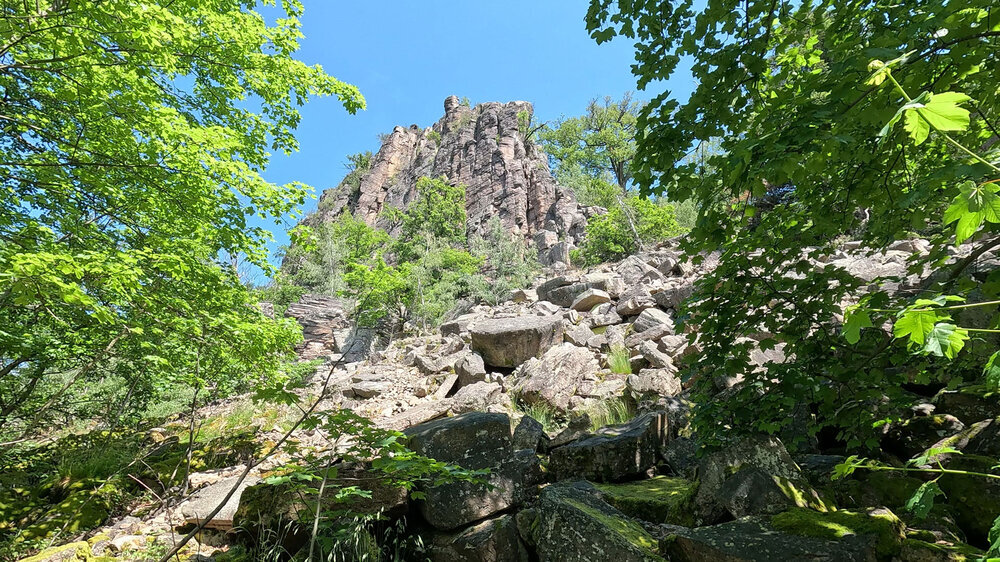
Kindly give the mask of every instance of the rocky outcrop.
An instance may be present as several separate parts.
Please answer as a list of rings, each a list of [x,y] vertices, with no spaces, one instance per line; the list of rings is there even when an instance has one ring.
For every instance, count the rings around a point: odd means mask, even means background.
[[[445,115],[429,128],[397,126],[387,138],[358,183],[346,182],[321,194],[317,212],[307,220],[312,224],[332,221],[346,209],[367,222],[391,230],[393,226],[380,220],[380,214],[388,207],[403,209],[417,197],[416,184],[420,177],[444,178],[452,184],[465,186],[469,235],[480,233],[492,217],[499,217],[505,229],[522,235],[537,246],[543,263],[568,262],[568,252],[583,234],[588,211],[580,207],[571,192],[557,185],[549,170],[547,157],[529,137],[529,125],[533,112],[532,104],[522,101],[504,103],[490,102],[468,107],[451,95],[444,103]]]

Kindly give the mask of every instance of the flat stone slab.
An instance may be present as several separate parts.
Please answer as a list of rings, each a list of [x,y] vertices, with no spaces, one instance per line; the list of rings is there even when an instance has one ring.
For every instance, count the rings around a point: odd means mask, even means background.
[[[238,480],[238,476],[233,476],[203,488],[194,494],[179,507],[187,524],[200,524],[218,505]],[[248,487],[259,483],[261,478],[250,475],[239,486],[237,490],[218,513],[205,525],[206,528],[224,530],[229,530],[233,528],[233,517],[236,512],[243,491]]]

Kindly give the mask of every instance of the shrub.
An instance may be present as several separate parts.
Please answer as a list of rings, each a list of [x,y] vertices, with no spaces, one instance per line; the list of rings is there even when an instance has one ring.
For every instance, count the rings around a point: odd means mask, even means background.
[[[590,218],[586,228],[586,237],[577,255],[583,265],[592,265],[618,259],[637,252],[641,244],[656,243],[683,232],[674,215],[673,206],[666,204],[659,205],[641,196],[632,196],[623,205],[617,205],[611,208],[608,213]]]
[[[519,236],[506,231],[498,217],[494,217],[487,223],[485,234],[474,237],[470,244],[471,253],[485,262],[485,270],[471,279],[471,287],[473,295],[495,306],[506,299],[512,290],[528,286],[540,267],[535,249]]]

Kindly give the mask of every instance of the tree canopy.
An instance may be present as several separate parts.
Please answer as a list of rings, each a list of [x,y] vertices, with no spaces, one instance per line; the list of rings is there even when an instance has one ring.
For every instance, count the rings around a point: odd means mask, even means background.
[[[265,319],[227,261],[237,256],[268,271],[265,229],[248,225],[249,216],[279,218],[295,211],[309,192],[303,183],[275,184],[261,177],[272,151],[293,152],[300,105],[313,96],[336,96],[351,114],[365,106],[359,90],[293,58],[298,47],[300,2],[282,1],[283,16],[269,24],[252,3],[224,0],[209,3],[194,1],[6,2],[0,12],[0,172],[4,191],[0,208],[0,424],[35,420],[79,379],[119,373],[129,386],[148,389],[174,379],[233,381],[273,374],[277,359],[298,336],[292,323]]]
[[[884,330],[868,329],[858,341],[845,341],[838,331],[843,307],[871,284],[837,267],[815,268],[802,257],[822,258],[841,235],[857,236],[869,248],[880,249],[916,233],[931,240],[931,252],[909,266],[914,273],[939,266],[956,240],[953,222],[979,233],[975,256],[999,243],[985,190],[968,188],[996,178],[998,122],[998,19],[990,1],[877,3],[710,0],[699,10],[691,2],[657,1],[633,3],[593,0],[587,18],[589,31],[600,43],[619,35],[636,40],[635,74],[642,89],[677,73],[681,59],[690,56],[697,88],[685,103],[664,90],[641,110],[634,177],[643,192],[669,191],[673,197],[697,199],[701,215],[686,248],[692,252],[721,250],[720,266],[701,283],[700,299],[691,306],[687,321],[699,326],[703,351],[692,371],[708,393],[713,373],[745,379],[722,399],[703,404],[698,418],[702,435],[710,440],[743,430],[794,431],[805,414],[812,436],[823,430],[851,445],[874,444],[872,421],[891,418],[909,399],[902,386],[914,382],[953,383],[978,376],[978,366],[946,366],[934,355],[914,355]],[[721,154],[710,158],[712,181],[693,181],[694,165],[684,158],[694,146],[721,137]],[[922,290],[994,293],[994,283],[955,285],[967,261],[961,259],[940,285],[927,285]],[[754,346],[769,349],[783,344],[787,362],[771,364],[765,376],[748,359]],[[789,186],[792,196],[749,224],[769,186]],[[886,280],[865,299],[871,306],[886,310],[911,304],[905,297],[890,303]],[[988,353],[996,348],[980,339],[972,347]],[[969,200],[949,217],[945,208]]]

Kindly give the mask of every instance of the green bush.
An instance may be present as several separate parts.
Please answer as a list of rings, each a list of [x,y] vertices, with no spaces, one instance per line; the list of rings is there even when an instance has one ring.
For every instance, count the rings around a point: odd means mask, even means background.
[[[482,273],[473,277],[470,281],[473,295],[488,303],[496,305],[508,298],[510,291],[528,286],[540,268],[535,249],[518,235],[513,235],[505,230],[499,218],[494,216],[487,224],[484,235],[474,237],[470,244],[472,254],[484,261],[485,267]]]
[[[577,262],[583,265],[591,265],[619,259],[637,252],[642,244],[656,243],[683,232],[675,217],[673,206],[666,204],[658,204],[639,196],[632,196],[626,201],[624,206],[618,205],[611,208],[608,213],[590,218],[586,228],[586,237],[578,252],[573,253]]]

